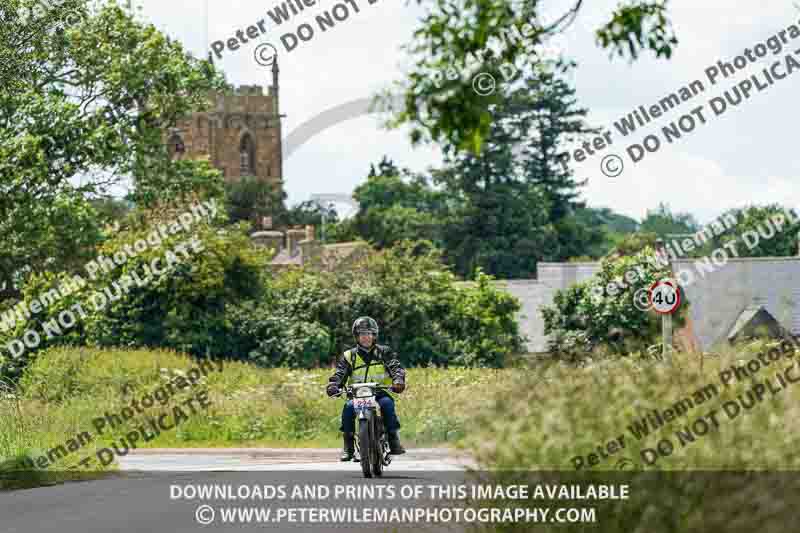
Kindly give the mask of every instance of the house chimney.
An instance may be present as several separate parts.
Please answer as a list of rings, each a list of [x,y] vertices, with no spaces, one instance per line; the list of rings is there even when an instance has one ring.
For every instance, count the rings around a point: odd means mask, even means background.
[[[295,256],[298,252],[299,246],[299,242],[304,239],[305,233],[304,229],[289,229],[287,232],[287,248],[289,252],[290,256]]]
[[[322,246],[321,242],[314,239],[314,225],[305,225],[305,239],[299,243],[301,258],[301,264],[304,266],[310,266],[319,267],[321,264],[322,250]]]

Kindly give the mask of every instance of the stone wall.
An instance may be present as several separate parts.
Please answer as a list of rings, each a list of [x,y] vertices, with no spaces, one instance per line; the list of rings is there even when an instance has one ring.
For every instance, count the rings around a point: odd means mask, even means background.
[[[596,262],[564,263],[549,263],[543,262],[537,264],[537,280],[551,287],[562,289],[585,280],[597,273],[600,269],[600,263]]]
[[[522,306],[518,316],[520,327],[520,333],[527,338],[527,351],[533,353],[542,353],[548,351],[547,338],[544,333],[544,323],[540,308],[551,303],[557,288],[536,280],[506,280],[496,282],[496,286],[518,298]]]
[[[526,347],[529,353],[543,353],[548,351],[548,342],[544,332],[544,320],[541,314],[541,306],[550,305],[557,290],[566,288],[573,284],[584,280],[595,274],[600,268],[599,263],[538,263],[537,268],[537,280],[497,280],[496,285],[519,299],[522,307],[518,316],[521,334],[527,337]]]

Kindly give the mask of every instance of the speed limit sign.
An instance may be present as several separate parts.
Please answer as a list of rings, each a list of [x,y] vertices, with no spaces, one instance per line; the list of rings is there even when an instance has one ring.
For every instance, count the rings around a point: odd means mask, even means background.
[[[661,280],[652,285],[649,292],[649,299],[651,307],[654,311],[660,314],[671,314],[675,312],[680,304],[680,291],[677,284],[674,280]]]

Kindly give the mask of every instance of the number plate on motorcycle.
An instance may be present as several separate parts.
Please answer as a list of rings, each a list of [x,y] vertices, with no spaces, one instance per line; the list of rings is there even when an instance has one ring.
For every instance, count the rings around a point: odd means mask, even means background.
[[[371,407],[376,404],[372,398],[366,398],[364,399],[355,399],[354,402],[354,407],[358,409],[363,408],[367,408]]]

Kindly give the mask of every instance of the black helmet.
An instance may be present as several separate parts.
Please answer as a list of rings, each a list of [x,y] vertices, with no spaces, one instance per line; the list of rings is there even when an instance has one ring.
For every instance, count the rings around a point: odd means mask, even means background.
[[[377,322],[369,316],[364,316],[356,319],[352,326],[352,333],[357,343],[359,334],[359,333],[368,332],[373,334],[375,343],[377,343],[379,328]]]

